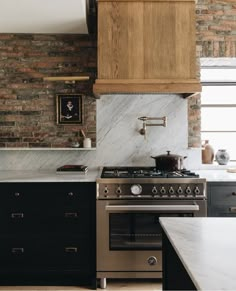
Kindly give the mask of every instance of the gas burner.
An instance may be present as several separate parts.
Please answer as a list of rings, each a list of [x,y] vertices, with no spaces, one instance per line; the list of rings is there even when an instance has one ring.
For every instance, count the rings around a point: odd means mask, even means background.
[[[160,171],[158,170],[154,167],[104,167],[101,176],[101,178],[191,178],[189,177],[197,178],[200,176],[196,174],[195,173],[185,169],[179,171],[167,172]]]

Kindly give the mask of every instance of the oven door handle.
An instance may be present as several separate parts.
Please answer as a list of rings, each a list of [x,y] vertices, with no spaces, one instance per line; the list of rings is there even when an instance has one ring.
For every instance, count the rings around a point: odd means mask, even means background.
[[[144,205],[106,205],[106,211],[111,212],[115,212],[119,211],[126,212],[145,211],[193,211],[199,211],[199,205],[195,204],[189,205]]]

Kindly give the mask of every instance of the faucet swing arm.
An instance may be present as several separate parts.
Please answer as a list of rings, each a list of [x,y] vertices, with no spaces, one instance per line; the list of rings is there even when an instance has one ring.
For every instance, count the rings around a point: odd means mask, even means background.
[[[161,126],[166,127],[167,125],[167,118],[166,116],[162,117],[147,117],[145,116],[137,118],[143,122],[143,127],[139,130],[141,131],[139,131],[141,135],[145,135],[146,134],[147,126]],[[148,123],[146,122],[151,120],[159,120],[163,122],[161,123]]]

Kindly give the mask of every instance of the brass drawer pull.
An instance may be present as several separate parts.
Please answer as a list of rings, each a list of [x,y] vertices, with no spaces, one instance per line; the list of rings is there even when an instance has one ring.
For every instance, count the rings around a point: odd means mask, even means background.
[[[68,196],[74,196],[74,193],[72,192],[68,192]]]
[[[235,196],[236,196],[236,192],[232,192],[232,195]]]
[[[70,212],[72,213],[67,212],[65,214],[64,212],[64,217],[67,218],[77,218],[78,217],[78,213],[76,212]]]
[[[11,213],[11,218],[16,219],[14,218],[21,219],[24,217],[24,213]]]
[[[19,192],[15,192],[14,195],[15,197],[19,197],[20,195],[20,193]]]
[[[65,252],[68,253],[77,253],[78,252],[78,248],[76,247],[65,247]]]
[[[13,254],[20,254],[24,253],[24,248],[12,248],[11,251]]]
[[[235,213],[236,213],[236,207],[229,207],[229,211]]]

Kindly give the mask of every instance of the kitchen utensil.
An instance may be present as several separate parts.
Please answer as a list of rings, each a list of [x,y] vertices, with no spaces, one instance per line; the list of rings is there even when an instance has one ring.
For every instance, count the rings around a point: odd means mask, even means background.
[[[83,130],[81,128],[81,133],[84,139],[86,138],[86,136]]]

